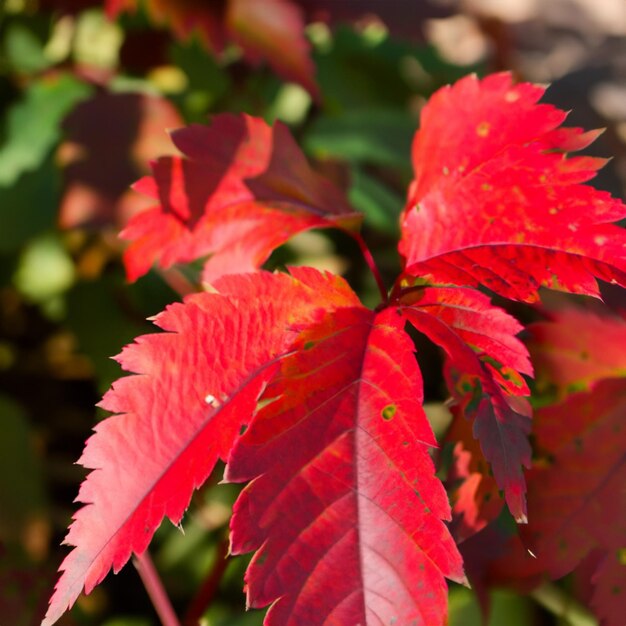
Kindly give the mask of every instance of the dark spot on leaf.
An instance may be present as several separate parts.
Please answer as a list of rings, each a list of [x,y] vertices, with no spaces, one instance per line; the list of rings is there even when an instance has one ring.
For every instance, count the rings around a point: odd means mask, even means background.
[[[397,408],[395,404],[390,404],[386,406],[385,406],[382,411],[382,418],[387,421],[391,420],[395,415],[397,410]]]
[[[583,351],[580,352],[580,358],[585,361],[589,359],[589,354],[588,352],[583,350]]]
[[[315,345],[315,342],[313,341],[306,341],[303,346],[303,350],[308,350],[312,349]]]
[[[492,494],[488,492],[484,494],[483,499],[484,502],[488,502],[491,500]]]
[[[612,594],[615,595],[619,595],[621,592],[621,588],[618,586],[613,586],[611,590]]]

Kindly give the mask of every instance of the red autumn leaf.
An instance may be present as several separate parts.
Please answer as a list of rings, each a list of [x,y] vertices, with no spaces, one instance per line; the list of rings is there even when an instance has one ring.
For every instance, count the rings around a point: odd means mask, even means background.
[[[626,319],[617,316],[608,309],[603,314],[578,308],[569,307],[550,314],[550,321],[536,323],[529,327],[531,338],[528,344],[534,361],[537,365],[537,381],[540,386],[554,386],[561,397],[571,391],[588,389],[593,382],[603,378],[626,376]]]
[[[220,53],[229,39],[241,45],[244,57],[255,64],[265,59],[277,74],[285,79],[299,83],[314,96],[318,96],[314,65],[310,56],[310,46],[306,37],[304,17],[298,4],[288,0],[227,0],[223,3],[199,3],[195,0],[147,0],[146,7],[151,19],[157,23],[168,23],[179,38],[186,39],[195,32],[201,35],[206,45],[215,53]],[[125,10],[136,10],[137,0],[105,0],[107,13],[112,19]]]
[[[559,127],[567,114],[547,104],[536,104],[545,89],[526,83],[513,86],[510,74],[495,74],[480,80],[473,75],[437,92],[422,111],[420,131],[415,136],[412,155],[415,174],[402,220],[402,237],[399,248],[405,260],[405,275],[428,278],[431,282],[473,286],[484,285],[502,296],[523,301],[536,301],[538,287],[545,286],[582,294],[598,295],[595,277],[626,286],[626,231],[611,223],[626,217],[626,208],[620,201],[581,183],[593,177],[605,161],[588,157],[565,157],[564,152],[581,149],[593,141],[599,133]]]
[[[447,592],[444,577],[464,581],[460,557],[442,519],[449,519],[450,511],[445,491],[436,476],[427,450],[436,443],[422,408],[421,378],[413,352],[413,343],[403,330],[403,320],[392,308],[376,313],[357,305],[339,310],[299,336],[297,353],[283,361],[281,371],[263,397],[272,401],[259,412],[229,457],[226,478],[238,482],[251,481],[236,503],[232,523],[231,551],[235,554],[257,550],[246,574],[249,607],[271,606],[264,623],[268,626],[381,623],[438,625],[445,623]]]
[[[452,407],[453,420],[444,440],[453,445],[452,458],[446,481],[450,489],[452,504],[452,516],[451,531],[457,543],[461,543],[486,527],[488,523],[496,519],[501,512],[503,504],[496,481],[489,471],[489,467],[478,442],[473,435],[470,421],[464,415],[458,406]]]
[[[600,565],[592,577],[591,581],[594,586],[594,590],[591,599],[591,604],[596,614],[600,618],[602,626],[622,626],[624,617],[624,607],[626,599],[626,564],[623,557],[626,546],[623,546],[621,550],[608,552]]]
[[[305,25],[301,9],[294,3],[289,0],[228,0],[225,18],[226,25],[232,38],[241,45],[245,55],[250,61],[257,62],[265,58],[277,74],[289,80],[298,82],[314,96],[319,96],[314,76],[315,70],[310,54],[310,46],[304,34]]]
[[[195,125],[173,132],[172,139],[185,157],[164,157],[153,163],[153,175],[138,182],[135,189],[157,200],[159,204],[137,215],[120,235],[131,242],[124,257],[128,276],[132,280],[144,274],[155,261],[163,268],[211,255],[204,267],[203,281],[211,283],[223,274],[247,272],[258,268],[273,250],[295,234],[307,229],[334,226],[352,227],[361,220],[349,206],[342,193],[311,169],[285,126],[279,123],[271,127],[259,118],[224,114],[215,117],[210,127]]]
[[[65,542],[75,547],[61,566],[62,573],[43,626],[51,626],[76,599],[84,587],[88,594],[112,568],[117,573],[133,553],[142,553],[165,515],[177,525],[188,505],[193,491],[203,483],[219,458],[225,459],[242,425],[247,422],[275,362],[296,337],[298,326],[315,320],[325,310],[359,303],[341,279],[305,269],[294,271],[293,276],[261,273],[252,276],[230,277],[215,284],[219,293],[193,295],[183,304],[175,304],[156,317],[155,323],[167,333],[141,336],[117,357],[123,368],[138,374],[120,379],[105,396],[101,406],[118,414],[98,424],[79,462],[92,471],[82,485],[77,500],[87,505],[77,512]]]
[[[601,565],[593,576],[595,604],[606,617],[606,624],[619,624],[609,616],[623,615],[626,587],[623,583],[626,572],[626,565],[612,562],[626,546],[626,490],[626,467],[624,415],[626,411],[626,378],[601,380],[589,391],[574,394],[562,403],[541,409],[537,413],[534,432],[538,448],[546,457],[545,462],[537,464],[528,475],[530,524],[522,535],[551,577],[558,578],[570,572],[592,552],[604,552],[607,565]]]
[[[400,301],[404,306],[401,310],[406,319],[417,329],[446,351],[448,358],[448,385],[468,418],[473,420],[473,434],[480,442],[485,457],[491,464],[496,482],[504,491],[509,510],[520,521],[526,520],[525,487],[522,466],[530,467],[530,446],[527,439],[530,428],[529,408],[522,397],[530,392],[520,373],[531,374],[532,370],[525,347],[513,335],[521,329],[518,322],[503,311],[491,305],[485,296],[469,289],[428,288],[410,291]]]
[[[613,551],[620,549],[626,536],[626,494],[623,489],[626,479],[626,456],[624,450],[624,412],[626,408],[626,379],[606,379],[596,383],[591,391],[573,394],[565,402],[538,410],[534,432],[538,450],[548,456],[543,464],[538,463],[529,474],[529,510],[533,520],[525,532],[533,551],[546,562],[546,566],[552,577],[560,577],[567,573],[593,549],[600,547]]]

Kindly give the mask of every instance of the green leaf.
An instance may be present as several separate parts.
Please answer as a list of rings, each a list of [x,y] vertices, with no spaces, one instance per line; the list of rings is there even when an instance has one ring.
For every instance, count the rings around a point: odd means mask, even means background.
[[[55,226],[60,184],[59,173],[52,162],[52,158],[47,158],[35,171],[22,173],[12,185],[5,187],[0,186],[0,222],[2,226],[0,230],[0,253],[9,254],[14,253],[33,237],[47,230],[51,230]],[[0,171],[2,162],[0,157]]]
[[[34,170],[41,164],[58,141],[61,133],[60,124],[67,113],[81,100],[87,97],[92,91],[87,85],[68,75],[60,75],[53,77],[47,77],[32,84],[26,91],[24,98],[13,106],[8,113],[6,121],[4,146],[0,149],[0,186],[8,186],[14,183],[22,173]]]
[[[411,141],[418,123],[411,114],[396,109],[366,108],[334,117],[322,117],[315,122],[307,134],[305,141],[305,148],[318,158],[337,157],[356,162],[362,162],[398,168],[402,171],[409,172]]]
[[[404,204],[404,198],[376,178],[356,165],[352,170],[352,185],[349,192],[349,199],[353,206],[365,214],[366,218],[366,224],[387,234],[397,237],[399,233],[399,216]]]
[[[42,512],[45,506],[45,500],[42,476],[34,450],[28,421],[25,413],[21,406],[8,396],[0,394],[0,423],[2,430],[2,437],[0,437],[0,504],[0,538],[16,538],[23,531],[23,526],[32,516]]]
[[[32,30],[18,23],[12,23],[7,29],[4,44],[4,51],[10,65],[17,71],[29,74],[38,72],[50,66],[52,62],[45,56],[43,43]]]

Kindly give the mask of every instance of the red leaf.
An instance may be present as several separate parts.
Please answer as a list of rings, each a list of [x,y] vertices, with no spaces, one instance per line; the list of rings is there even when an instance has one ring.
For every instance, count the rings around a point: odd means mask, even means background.
[[[461,543],[487,526],[488,523],[496,519],[502,510],[503,501],[500,497],[496,481],[489,471],[489,467],[477,440],[473,436],[471,425],[457,405],[452,410],[454,418],[444,440],[454,445],[452,459],[447,478],[452,500],[452,517],[451,531],[457,543]]]
[[[403,305],[401,312],[412,325],[445,350],[449,358],[447,370],[448,385],[468,418],[473,419],[473,436],[480,440],[483,453],[491,465],[497,485],[505,491],[506,501],[511,512],[518,521],[526,521],[525,486],[522,466],[530,467],[531,452],[528,437],[531,425],[529,408],[521,396],[528,395],[529,390],[520,373],[531,374],[532,370],[525,347],[513,335],[520,330],[520,324],[503,311],[492,306],[484,295],[466,289],[429,288],[410,292],[400,300]],[[476,346],[478,352],[474,351],[469,344]]]
[[[139,337],[134,344],[127,346],[118,358],[124,368],[139,375],[119,379],[101,402],[103,407],[118,414],[98,424],[79,462],[92,471],[82,485],[77,500],[88,505],[77,512],[65,542],[76,547],[61,564],[62,573],[43,626],[52,625],[84,589],[88,593],[112,568],[117,573],[133,553],[142,553],[165,515],[177,525],[189,503],[193,490],[203,483],[219,458],[225,459],[241,427],[251,416],[262,388],[271,375],[273,364],[289,347],[301,325],[310,323],[335,304],[342,307],[359,303],[342,279],[301,268],[291,276],[262,273],[224,279],[215,284],[220,293],[194,295],[181,304],[172,305],[154,319],[157,326],[168,332]]]
[[[625,548],[626,526],[626,491],[622,488],[626,482],[626,460],[623,416],[626,410],[626,378],[600,380],[588,391],[573,394],[564,402],[537,411],[534,431],[538,449],[547,455],[543,462],[538,462],[528,476],[530,524],[522,535],[537,556],[542,569],[555,579],[568,574],[591,554],[605,554],[604,559],[593,576],[594,592],[592,603],[603,620],[603,625],[617,626],[616,616],[623,617],[626,566],[618,560],[618,554]]]
[[[246,58],[254,64],[265,59],[279,76],[285,79],[299,83],[315,97],[319,95],[314,75],[315,68],[310,56],[310,46],[305,35],[305,23],[301,8],[290,0],[228,0],[218,3],[202,3],[192,0],[147,0],[146,5],[150,16],[155,23],[167,22],[179,38],[186,39],[195,32],[200,34],[208,48],[217,53],[222,51],[229,38],[240,45]],[[135,10],[137,0],[105,0],[107,14],[112,18],[125,10]]]
[[[532,337],[528,343],[537,371],[537,380],[539,385],[555,386],[561,397],[571,391],[589,389],[592,383],[600,379],[618,376],[626,376],[626,320],[611,313],[608,307],[603,315],[571,306],[551,314],[551,320],[534,324],[529,327]]]
[[[626,530],[626,493],[623,488],[626,483],[626,454],[624,450],[624,416],[626,409],[626,379],[607,379],[598,382],[591,391],[574,394],[562,403],[541,409],[537,414],[534,432],[538,449],[548,455],[543,465],[537,464],[529,474],[529,509],[531,522],[525,534],[534,553],[546,563],[546,567],[552,577],[560,577],[571,571],[592,549],[601,548],[612,553],[623,547]]]
[[[265,58],[275,71],[282,77],[299,83],[313,95],[319,97],[318,89],[314,78],[315,70],[310,54],[310,46],[305,36],[305,25],[301,9],[289,0],[229,0],[225,18],[227,27],[233,39],[241,45],[247,58],[255,63]]]
[[[437,478],[427,449],[436,443],[422,408],[422,385],[410,338],[403,332],[403,320],[391,309],[377,314],[358,305],[340,310],[300,336],[297,353],[283,362],[281,373],[266,390],[265,400],[281,397],[261,410],[234,449],[227,466],[226,478],[237,483],[253,479],[237,501],[231,526],[233,554],[257,550],[246,575],[248,604],[256,608],[272,603],[264,623],[269,626],[382,623],[439,625],[445,623],[447,593],[444,577],[463,582],[462,566],[457,549],[441,519],[449,519],[450,512],[445,491]]]
[[[626,604],[626,564],[624,560],[624,547],[619,551],[609,552],[593,576],[594,591],[591,600],[591,604],[600,619],[603,626],[622,626],[624,618],[624,608]]]
[[[598,132],[583,133],[580,129],[558,128],[567,114],[547,104],[536,104],[545,89],[525,83],[514,86],[509,74],[498,74],[479,80],[473,75],[437,92],[422,111],[421,126],[412,145],[415,174],[402,220],[402,237],[399,248],[405,259],[405,271],[408,275],[426,277],[432,282],[471,286],[484,285],[504,297],[533,302],[541,285],[577,293],[598,295],[595,277],[626,286],[626,231],[611,223],[626,217],[626,206],[606,193],[580,183],[592,178],[605,161],[588,157],[565,158],[563,152],[580,149],[595,139]]]
[[[210,127],[195,125],[176,131],[171,138],[186,157],[162,157],[153,166],[153,175],[138,182],[135,189],[158,200],[159,205],[137,215],[122,233],[122,237],[131,241],[124,258],[129,279],[133,280],[145,273],[155,261],[163,268],[211,255],[204,268],[203,279],[210,284],[221,275],[245,272],[258,268],[273,250],[295,234],[307,229],[336,226],[353,227],[361,218],[354,214],[341,193],[322,177],[312,171],[285,126],[278,123],[272,128],[259,118],[224,114],[215,117]]]

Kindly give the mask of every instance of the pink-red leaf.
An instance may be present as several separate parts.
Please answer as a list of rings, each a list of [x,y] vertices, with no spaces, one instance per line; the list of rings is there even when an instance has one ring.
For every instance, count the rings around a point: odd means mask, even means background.
[[[120,235],[131,242],[124,258],[128,276],[132,280],[142,275],[156,262],[163,268],[208,256],[203,275],[204,282],[212,283],[221,275],[252,271],[260,266],[274,249],[298,232],[315,227],[353,227],[360,221],[349,206],[342,193],[311,169],[285,126],[279,123],[271,127],[261,119],[243,115],[224,114],[215,117],[210,127],[195,125],[173,132],[172,139],[185,157],[164,157],[153,163],[153,175],[138,182],[135,189],[158,200],[158,205],[137,215]]]
[[[175,304],[156,317],[155,323],[166,332],[139,337],[134,344],[127,346],[118,358],[124,369],[138,374],[118,380],[104,398],[101,406],[118,414],[98,424],[79,462],[92,471],[82,485],[77,500],[87,505],[77,512],[65,542],[75,547],[62,564],[62,573],[43,626],[51,625],[72,605],[83,588],[88,593],[112,568],[116,573],[127,561],[132,552],[142,553],[164,516],[178,524],[195,489],[203,483],[219,458],[225,459],[242,425],[247,422],[276,361],[289,347],[300,328],[334,307],[359,303],[342,279],[302,268],[290,275],[259,274],[221,279],[216,285],[219,293],[193,295],[183,304]]]
[[[566,158],[563,153],[586,146],[597,136],[596,132],[583,133],[580,129],[559,128],[567,114],[549,105],[536,103],[545,89],[526,83],[514,85],[509,74],[495,74],[480,80],[472,75],[436,93],[422,111],[421,126],[412,145],[415,174],[402,220],[402,237],[399,248],[405,260],[405,273],[435,282],[471,286],[484,285],[502,296],[525,301],[536,301],[538,287],[545,286],[582,294],[598,295],[595,277],[626,286],[626,231],[611,223],[626,217],[626,207],[620,201],[581,183],[593,177],[604,161],[587,157]]]
[[[532,370],[525,347],[513,335],[521,329],[518,322],[503,311],[491,305],[486,297],[469,289],[427,288],[412,290],[400,299],[402,315],[417,329],[446,351],[448,358],[446,370],[448,386],[467,417],[473,420],[473,434],[480,442],[485,457],[491,465],[496,482],[504,492],[510,512],[520,521],[526,521],[525,485],[522,466],[529,467],[531,454],[528,436],[530,429],[530,409],[523,397],[530,392],[520,373],[531,374]]]
[[[273,603],[265,619],[266,626],[414,624],[433,626],[445,624],[447,591],[444,576],[461,582],[464,578],[459,554],[442,520],[450,518],[447,496],[435,474],[427,448],[436,444],[422,408],[421,378],[402,318],[389,309],[377,314],[360,306],[341,309],[301,335],[298,352],[283,362],[281,371],[263,397],[272,401],[260,411],[234,449],[227,466],[227,479],[238,482],[252,480],[237,501],[231,526],[233,554],[257,550],[246,575],[248,605],[258,607]]]
[[[626,376],[626,320],[614,314],[607,308],[605,312],[601,313],[573,307],[568,307],[550,314],[550,321],[536,323],[529,327],[531,339],[528,343],[537,371],[537,381],[540,386],[554,387],[561,398],[571,391],[589,389],[592,383],[600,379],[621,376]]]

